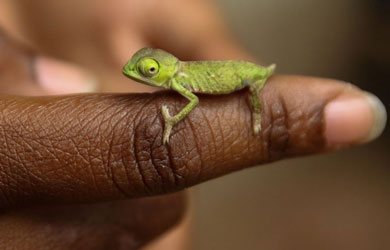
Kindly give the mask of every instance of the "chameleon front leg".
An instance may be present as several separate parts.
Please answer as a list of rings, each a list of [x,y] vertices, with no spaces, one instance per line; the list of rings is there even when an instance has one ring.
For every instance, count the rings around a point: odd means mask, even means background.
[[[253,81],[253,82],[249,84],[249,89],[250,93],[249,100],[251,105],[252,111],[252,125],[254,133],[257,134],[261,131],[261,116],[262,106],[261,101],[259,95],[260,90],[262,89],[266,81],[266,79],[260,79],[262,80]]]
[[[169,137],[172,129],[175,125],[186,117],[192,110],[192,109],[196,107],[199,101],[198,97],[178,83],[174,80],[171,81],[173,81],[171,85],[172,86],[172,90],[174,90],[179,93],[190,101],[179,113],[174,116],[170,116],[167,106],[163,105],[161,109],[162,110],[162,114],[165,122],[163,136],[163,144],[168,143],[169,143]]]

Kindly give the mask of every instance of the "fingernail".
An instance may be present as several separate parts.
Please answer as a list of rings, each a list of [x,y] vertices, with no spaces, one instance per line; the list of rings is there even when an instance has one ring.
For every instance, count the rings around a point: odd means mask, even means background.
[[[366,92],[362,95],[350,97],[343,96],[332,101],[325,107],[325,136],[329,145],[339,145],[360,144],[369,142],[379,137],[385,128],[387,117],[386,110],[382,102],[373,94]]]
[[[35,64],[38,83],[46,90],[51,94],[62,94],[79,93],[92,92],[97,90],[97,82],[95,78],[90,74],[86,71],[75,65],[58,60],[47,57],[40,56],[36,58]]]

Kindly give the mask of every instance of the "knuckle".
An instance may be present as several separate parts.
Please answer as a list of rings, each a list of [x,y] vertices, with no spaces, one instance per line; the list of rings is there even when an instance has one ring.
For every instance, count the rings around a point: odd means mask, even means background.
[[[292,104],[290,100],[289,104],[281,95],[271,104],[265,110],[268,121],[268,129],[265,130],[267,141],[268,160],[273,161],[286,157],[312,153],[323,147],[325,142],[323,138],[323,108],[325,104],[323,102],[313,103],[306,103],[306,100]]]
[[[274,161],[280,159],[285,155],[288,148],[289,140],[291,139],[289,131],[290,126],[290,122],[288,112],[286,108],[284,100],[282,98],[278,98],[277,100],[268,106],[268,110],[264,110],[268,118],[268,124],[265,130],[265,134],[263,138],[266,138],[266,142],[267,148],[266,153],[269,161]]]
[[[112,139],[109,165],[107,166],[112,172],[112,180],[125,196],[146,195],[170,192],[177,189],[180,177],[175,168],[175,164],[169,146],[162,144],[162,127],[164,126],[159,107],[151,105],[144,104],[143,106],[137,107],[137,110],[127,117],[127,123],[132,125],[124,127],[126,131],[120,131],[115,133]],[[118,145],[116,149],[112,146]],[[147,105],[148,109],[145,109],[145,105]]]

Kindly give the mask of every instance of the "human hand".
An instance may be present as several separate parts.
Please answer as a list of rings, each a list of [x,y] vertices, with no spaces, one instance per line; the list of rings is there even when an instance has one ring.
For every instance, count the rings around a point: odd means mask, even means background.
[[[184,208],[180,195],[152,199],[148,201],[137,199],[109,204],[30,208],[17,211],[10,209],[16,206],[46,203],[56,204],[60,202],[79,203],[158,194],[168,191],[172,192],[239,169],[287,157],[334,150],[356,144],[378,135],[384,123],[380,104],[354,87],[338,81],[294,76],[276,76],[271,78],[262,92],[262,99],[264,103],[264,130],[260,137],[255,137],[250,130],[250,113],[246,103],[246,91],[227,96],[202,97],[199,107],[180,125],[174,130],[169,148],[160,145],[162,122],[158,108],[161,103],[169,105],[170,109],[177,111],[184,105],[185,101],[170,93],[138,95],[85,95],[58,97],[32,98],[3,96],[0,107],[2,114],[0,126],[4,132],[2,154],[6,156],[1,164],[3,199],[1,203],[6,213],[2,231],[8,244],[49,244],[61,248],[90,247],[94,249],[122,244],[137,248],[177,222]],[[18,238],[33,230],[36,232],[26,241]],[[14,230],[9,227],[16,224],[22,226]],[[44,241],[36,236],[44,234]],[[72,233],[73,237],[62,238]],[[45,230],[49,225],[53,231]],[[248,56],[242,51],[242,57]],[[20,80],[14,79],[15,84]]]

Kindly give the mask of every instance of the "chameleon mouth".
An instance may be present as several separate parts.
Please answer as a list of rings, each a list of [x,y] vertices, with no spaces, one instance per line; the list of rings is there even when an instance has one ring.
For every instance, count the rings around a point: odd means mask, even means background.
[[[139,75],[137,73],[130,69],[125,67],[124,69],[123,67],[123,71],[122,71],[125,76],[133,80],[138,81],[142,81],[142,82],[145,80],[141,79],[140,79]]]
[[[122,72],[123,74],[127,76],[131,74],[133,71],[134,70],[132,66],[128,64],[127,64],[123,67]]]
[[[140,76],[138,72],[131,68],[127,66],[125,66],[122,71],[125,76],[137,82],[139,82],[150,86],[157,87],[159,86],[157,85],[148,79],[141,77]]]

